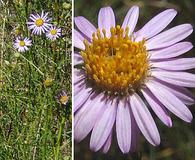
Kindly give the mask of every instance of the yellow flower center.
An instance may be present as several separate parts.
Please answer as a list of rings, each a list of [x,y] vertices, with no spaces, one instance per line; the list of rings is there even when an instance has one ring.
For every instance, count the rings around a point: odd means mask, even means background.
[[[38,18],[35,22],[35,25],[38,27],[42,26],[44,24],[44,20],[42,18]]]
[[[56,29],[53,29],[50,31],[51,35],[56,35],[57,31]]]
[[[62,104],[65,104],[67,102],[68,98],[68,96],[64,95],[66,96],[61,96],[59,100]]]
[[[22,39],[19,43],[20,46],[23,47],[25,46],[25,43]]]
[[[53,79],[49,78],[48,78],[43,82],[46,87],[48,87],[52,85],[53,83]]]
[[[124,29],[119,26],[110,28],[111,36],[107,38],[105,29],[102,30],[102,32],[98,29],[96,33],[93,33],[92,37],[92,43],[90,43],[85,40],[84,42],[85,46],[85,50],[80,52],[84,60],[84,66],[89,82],[94,86],[102,90],[112,94],[117,94],[124,95],[132,92],[140,88],[148,75],[149,69],[148,56],[145,45],[145,40],[138,42],[133,42],[133,37],[128,35],[129,28]]]

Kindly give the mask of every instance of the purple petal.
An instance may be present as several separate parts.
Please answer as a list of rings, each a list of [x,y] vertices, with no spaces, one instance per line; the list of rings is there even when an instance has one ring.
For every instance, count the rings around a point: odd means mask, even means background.
[[[195,96],[187,89],[183,87],[173,85],[173,84],[166,83],[166,82],[155,79],[155,81],[156,81],[162,84],[164,88],[165,88],[175,95],[177,97],[184,103],[188,105],[191,105],[195,103]]]
[[[152,109],[162,122],[169,127],[172,127],[172,121],[168,113],[164,107],[152,93],[146,88],[147,89],[142,90],[142,92],[145,98],[151,107]]]
[[[173,20],[177,13],[174,9],[168,9],[160,13],[153,18],[140,29],[136,34],[137,36],[136,41],[139,41],[143,39],[143,38],[148,39],[156,35],[162,31],[169,23]]]
[[[81,16],[77,16],[79,17],[75,17],[74,20],[76,25],[81,32],[89,38],[91,39],[92,38],[92,34],[97,31],[96,30],[96,29],[93,24],[92,24],[85,18]]]
[[[85,86],[84,87],[80,92],[79,94],[78,92],[78,94],[74,96],[74,112],[76,112],[81,106],[82,108],[82,106],[87,100],[91,94],[92,93],[92,89]]]
[[[187,122],[191,122],[193,118],[191,113],[184,103],[181,102],[176,96],[160,85],[161,84],[155,81],[151,80],[147,83],[146,84],[147,86],[150,90],[163,105],[173,113],[177,116],[183,120]]]
[[[123,153],[128,153],[130,149],[131,143],[131,120],[129,107],[126,101],[127,100],[119,100],[117,109],[116,124],[116,131],[117,139],[119,147]]]
[[[123,20],[122,28],[126,29],[124,28],[128,27],[129,29],[129,34],[130,36],[133,32],[136,26],[138,20],[139,14],[139,7],[137,6],[132,6],[134,7],[130,7],[132,8],[130,9],[125,17],[124,22]]]
[[[81,90],[85,87],[85,83],[86,83],[84,79],[83,81],[80,81],[76,84],[74,84],[74,96],[78,95],[77,94],[81,92]]]
[[[158,50],[149,51],[150,59],[150,60],[154,60],[163,59],[172,58],[178,56],[179,56],[187,52],[193,48],[193,45],[189,42],[182,42],[178,43],[167,48]]]
[[[183,24],[172,28],[166,31],[161,33],[150,39],[146,42],[146,46],[147,50],[149,50],[161,48],[169,46],[174,44],[184,39],[190,35],[193,31],[192,25],[190,24]]]
[[[81,53],[75,52],[74,53],[74,65],[77,65],[83,63],[83,59],[81,55],[79,54]]]
[[[130,101],[128,101],[129,108],[130,110],[131,124],[131,146],[130,151],[132,152],[136,152],[138,147],[138,143],[139,135],[140,132],[136,122],[133,114],[131,108]]]
[[[111,145],[112,139],[112,130],[111,133],[110,133],[108,138],[105,143],[103,147],[103,153],[107,153]]]
[[[75,140],[79,142],[85,138],[87,136],[94,126],[97,120],[101,115],[102,111],[105,106],[105,104],[103,100],[103,95],[92,94],[90,97],[82,107],[83,109],[84,107],[83,111],[82,109],[78,111],[75,115],[74,135]],[[81,111],[81,115],[79,115],[80,113]]]
[[[105,143],[110,134],[113,127],[115,121],[116,115],[117,104],[107,104],[106,109],[102,115],[99,120],[95,125],[92,132],[90,142],[90,148],[95,151],[98,151]]]
[[[179,58],[177,59],[173,59],[165,61],[155,62],[153,62],[149,63],[153,66],[151,67],[155,67],[167,70],[173,70],[177,71],[182,70],[186,70],[190,69],[195,68],[195,58]]]
[[[168,83],[172,83],[170,84],[186,87],[195,87],[195,75],[190,73],[184,72],[175,72],[159,70],[152,70],[151,75],[159,79]]]
[[[153,145],[159,145],[160,143],[160,136],[158,130],[154,121],[148,109],[140,97],[135,93],[131,96],[130,102],[133,114],[137,124],[140,130],[148,141]]]
[[[85,78],[85,74],[83,70],[75,69],[74,70],[74,84],[76,84],[83,80]]]
[[[105,8],[101,8],[99,12],[98,19],[98,26],[100,30],[104,29],[106,30],[106,34],[109,38],[110,34],[110,29],[111,27],[115,27],[115,16],[113,11],[111,7],[103,7]]]
[[[74,47],[78,48],[82,50],[85,50],[85,46],[83,42],[84,41],[84,37],[77,31],[74,29]]]

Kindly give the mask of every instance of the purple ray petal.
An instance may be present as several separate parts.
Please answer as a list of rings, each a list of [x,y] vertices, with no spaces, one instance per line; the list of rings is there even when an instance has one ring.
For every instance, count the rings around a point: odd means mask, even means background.
[[[96,29],[93,24],[92,24],[85,18],[81,16],[77,16],[79,17],[75,17],[74,20],[76,25],[81,32],[89,38],[91,39],[92,38],[92,34],[97,31],[96,30]]]
[[[76,141],[80,142],[82,140],[87,136],[94,126],[97,120],[101,115],[101,114],[105,108],[105,103],[103,97],[103,95],[101,94],[98,95],[94,93],[90,97],[82,107],[85,110],[79,110],[75,115],[75,122],[74,129],[75,133],[74,137]],[[81,112],[82,112],[80,116],[79,113]],[[78,117],[80,118],[77,118]]]
[[[192,43],[188,42],[181,42],[179,43],[178,43],[169,47],[162,49],[157,50],[149,51],[150,60],[166,59],[176,57],[181,55],[187,52],[193,48],[193,47]]]
[[[137,35],[136,41],[139,41],[143,39],[143,38],[148,39],[156,35],[162,31],[169,23],[173,20],[177,13],[174,9],[168,9],[160,13],[153,18],[147,23],[137,32],[136,33],[136,37]]]
[[[167,70],[173,70],[177,71],[182,70],[186,70],[190,69],[195,68],[195,58],[178,58],[176,59],[172,59],[164,61],[156,62],[152,62],[150,63],[152,66],[153,67],[159,68]]]
[[[80,93],[83,88],[85,87],[85,83],[86,83],[84,79],[83,81],[81,81],[76,84],[74,84],[74,96],[75,96],[79,93]]]
[[[81,53],[75,52],[74,53],[74,65],[77,65],[83,63],[83,59],[81,55],[79,54]]]
[[[130,8],[126,16],[125,17],[124,22],[123,20],[122,28],[126,29],[124,28],[128,27],[129,29],[129,34],[130,36],[133,32],[136,26],[138,20],[139,14],[139,7],[137,6],[133,6],[132,8],[131,6],[131,10]]]
[[[168,30],[161,33],[150,39],[146,42],[146,46],[147,50],[157,49],[160,48],[167,47],[176,43],[184,39],[190,35],[193,31],[192,25],[190,24],[181,24],[183,25],[179,25]]]
[[[83,80],[84,78],[85,80],[85,72],[83,70],[75,69],[74,70],[74,84],[76,84]]]
[[[84,41],[84,37],[77,31],[74,29],[74,47],[78,48],[82,50],[85,50],[85,46],[83,42]]]
[[[128,153],[130,149],[131,143],[131,120],[129,107],[126,101],[127,100],[119,100],[117,109],[116,122],[116,131],[117,139],[119,147],[123,153]]]
[[[74,96],[74,112],[76,112],[81,106],[82,108],[82,106],[88,99],[92,92],[92,89],[85,86],[84,87],[80,92],[79,94],[78,92],[78,94]]]
[[[151,75],[159,79],[168,83],[172,83],[170,84],[186,87],[195,87],[195,75],[190,73],[184,72],[178,72],[159,70],[152,70],[151,73]]]
[[[92,132],[90,142],[90,148],[95,151],[98,151],[105,143],[107,139],[110,134],[113,127],[115,121],[117,105],[116,103],[114,104],[108,103],[105,111],[100,118],[100,119],[95,125]]]
[[[131,96],[130,102],[132,111],[137,124],[140,130],[145,137],[151,144],[155,146],[160,144],[160,136],[158,130],[154,121],[148,109],[140,97],[135,93]]]
[[[111,7],[103,7],[105,8],[101,8],[99,12],[98,19],[98,26],[100,30],[104,29],[106,30],[106,34],[109,38],[110,34],[110,29],[111,27],[115,27],[115,16],[113,11]]]
[[[129,99],[128,101],[128,105],[130,110],[131,124],[131,144],[130,151],[132,152],[136,152],[138,147],[138,143],[139,135],[140,131],[138,127],[133,114],[132,111]]]
[[[161,84],[155,81],[151,80],[147,83],[146,84],[147,86],[150,90],[161,103],[168,109],[177,116],[183,120],[187,122],[191,122],[193,117],[190,111],[186,106],[186,105],[179,100],[176,96],[160,85]]]
[[[111,129],[111,133],[110,133],[108,138],[105,143],[102,149],[104,151],[102,152],[106,154],[110,148],[112,140],[112,132],[113,132]]]
[[[162,122],[169,127],[172,127],[172,121],[167,111],[164,107],[152,93],[146,88],[147,89],[143,89],[142,92],[145,98],[151,107],[152,109]]]
[[[157,79],[153,79],[163,85],[163,87],[170,91],[172,93],[177,97],[184,103],[188,105],[191,105],[195,103],[195,97],[189,90],[185,88],[180,86],[176,86],[172,84],[167,83],[163,81]]]

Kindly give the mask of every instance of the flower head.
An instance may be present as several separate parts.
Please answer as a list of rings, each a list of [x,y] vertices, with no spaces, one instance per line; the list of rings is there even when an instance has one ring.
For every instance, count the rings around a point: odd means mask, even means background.
[[[68,101],[69,97],[68,96],[64,90],[62,90],[56,97],[58,102],[64,105],[66,105]]]
[[[139,133],[142,133],[147,140],[154,146],[160,144],[160,136],[154,120],[150,112],[147,104],[149,104],[152,110],[163,123],[169,127],[172,127],[172,121],[170,115],[171,112],[186,122],[191,122],[193,117],[187,106],[194,103],[194,97],[186,87],[195,87],[195,75],[185,71],[195,67],[195,58],[180,58],[178,57],[193,48],[191,42],[179,42],[191,34],[193,30],[191,24],[182,24],[167,30],[163,31],[173,19],[176,15],[175,9],[168,9],[162,12],[153,18],[138,31],[134,30],[138,20],[139,14],[139,7],[133,6],[128,12],[121,26],[116,25],[114,13],[110,7],[106,7],[101,9],[98,16],[98,29],[84,17],[75,17],[75,23],[79,31],[74,30],[74,46],[80,50],[79,52],[75,51],[74,56],[74,62],[75,66],[74,75],[74,112],[75,116],[74,135],[76,141],[82,141],[91,131],[90,148],[95,151],[102,150],[107,153],[111,145],[112,135],[115,130],[119,147],[123,153],[127,153],[136,149]]]
[[[14,48],[18,50],[20,52],[24,52],[28,50],[30,48],[27,48],[33,44],[31,42],[33,41],[28,38],[27,37],[23,39],[18,37],[17,37],[14,43]]]
[[[44,13],[43,10],[40,16],[40,14],[31,14],[29,18],[31,20],[28,22],[27,23],[29,30],[32,30],[32,33],[37,35],[41,35],[41,34],[46,32],[47,31],[48,31],[51,26],[51,24],[49,23],[51,19],[52,18],[48,18],[48,13]]]
[[[61,36],[61,28],[57,28],[56,26],[52,26],[47,32],[46,34],[47,38],[52,39],[50,40],[55,40],[59,37]]]

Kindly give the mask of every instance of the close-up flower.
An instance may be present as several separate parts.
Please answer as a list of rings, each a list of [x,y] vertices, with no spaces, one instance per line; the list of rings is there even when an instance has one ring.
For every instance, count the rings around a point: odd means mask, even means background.
[[[115,132],[119,148],[124,153],[136,150],[140,132],[144,136],[149,143],[155,146],[160,144],[160,135],[153,117],[153,112],[167,127],[172,127],[172,114],[186,122],[190,123],[193,117],[187,106],[194,104],[194,97],[188,88],[195,88],[195,75],[186,71],[195,67],[195,58],[183,58],[179,57],[193,48],[193,45],[189,42],[180,42],[192,33],[193,29],[191,24],[182,24],[169,29],[165,31],[163,31],[171,22],[177,14],[176,10],[172,9],[168,9],[162,12],[157,15],[144,25],[141,29],[135,30],[139,15],[139,7],[133,6],[127,13],[121,26],[116,24],[114,12],[111,7],[100,8],[98,19],[98,27],[96,27],[85,18],[80,16],[74,18],[77,29],[74,30],[74,46],[76,49],[74,55],[74,135],[75,141],[80,142],[90,134],[90,148],[94,151],[102,150],[105,153],[109,151]]]
[[[68,95],[67,94],[63,89],[60,93],[58,93],[57,97],[56,95],[57,102],[58,100],[58,103],[65,105],[66,105],[69,99]]]
[[[46,37],[52,40],[55,40],[61,36],[61,28],[57,28],[56,26],[53,26],[47,31],[46,36]]]
[[[28,39],[30,38],[25,37],[24,39],[22,38],[17,37],[14,43],[14,48],[17,49],[18,52],[24,52],[28,50],[30,49],[28,47],[32,45],[32,40]]]
[[[27,22],[28,28],[28,29],[33,31],[31,32],[36,35],[41,35],[43,33],[47,32],[50,28],[52,25],[50,23],[51,18],[48,17],[48,12],[46,13],[44,13],[43,10],[41,14],[31,14],[29,18],[29,22]]]

